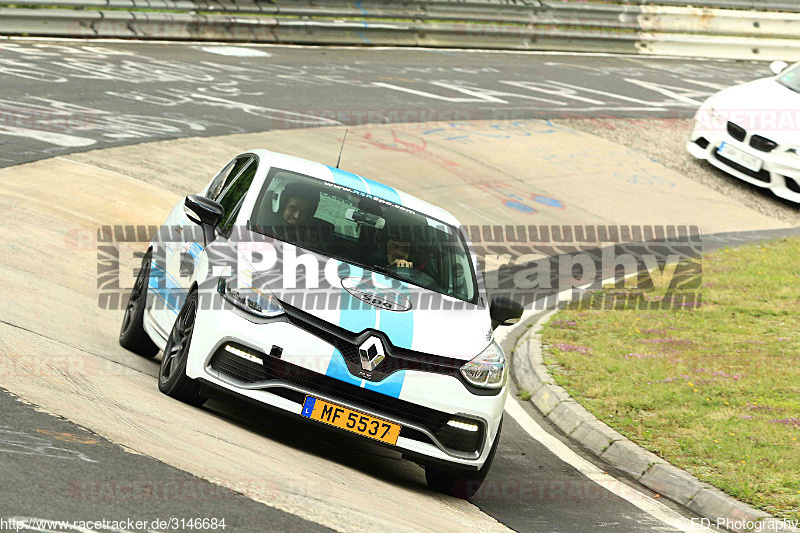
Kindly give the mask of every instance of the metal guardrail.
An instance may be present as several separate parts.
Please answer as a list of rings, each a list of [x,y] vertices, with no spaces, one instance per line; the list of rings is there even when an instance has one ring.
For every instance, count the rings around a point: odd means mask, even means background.
[[[68,37],[98,37],[315,44],[456,47],[527,50],[570,50],[740,58],[800,60],[800,1],[794,7],[797,12],[772,12],[763,7],[783,4],[777,0],[710,0],[726,6],[759,4],[759,10],[698,8],[638,2],[596,3],[560,1],[518,0],[448,1],[326,0],[319,5],[313,0],[274,0],[269,2],[224,0],[0,0],[0,15],[0,35],[26,35]],[[680,3],[684,0],[663,0],[659,3]]]

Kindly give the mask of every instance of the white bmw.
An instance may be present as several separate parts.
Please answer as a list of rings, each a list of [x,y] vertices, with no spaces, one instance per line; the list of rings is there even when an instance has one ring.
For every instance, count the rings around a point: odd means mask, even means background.
[[[493,339],[493,329],[519,321],[523,307],[503,297],[487,300],[476,256],[458,221],[448,212],[385,185],[333,167],[264,150],[254,150],[232,159],[200,194],[188,196],[174,208],[147,251],[128,303],[119,338],[121,346],[150,358],[163,349],[158,388],[167,395],[197,406],[220,391],[297,415],[313,423],[337,428],[394,449],[425,467],[427,482],[432,489],[469,498],[483,482],[498,447],[509,374],[503,351]]]
[[[789,68],[785,62],[775,61],[770,66],[774,76],[725,89],[709,98],[696,113],[694,125],[687,148],[691,154],[738,178],[756,186],[770,189],[775,195],[800,204],[800,63]]]

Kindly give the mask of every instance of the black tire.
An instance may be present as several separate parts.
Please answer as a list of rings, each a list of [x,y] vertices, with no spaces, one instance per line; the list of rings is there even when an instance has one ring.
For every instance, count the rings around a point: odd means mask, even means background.
[[[201,406],[207,399],[199,393],[200,386],[196,381],[186,376],[186,365],[197,312],[198,298],[198,291],[192,291],[187,298],[176,319],[165,348],[160,367],[158,385],[160,391],[169,396],[194,406]]]
[[[121,326],[119,337],[119,342],[122,347],[144,357],[151,358],[155,356],[159,350],[157,346],[151,339],[143,327],[143,320],[147,298],[147,292],[152,254],[151,248],[144,256],[135,284],[131,291]]]
[[[486,461],[480,470],[460,471],[444,470],[431,466],[425,466],[425,473],[428,486],[431,490],[464,499],[472,498],[485,481],[494,459],[499,443],[502,426],[502,418],[495,439]]]

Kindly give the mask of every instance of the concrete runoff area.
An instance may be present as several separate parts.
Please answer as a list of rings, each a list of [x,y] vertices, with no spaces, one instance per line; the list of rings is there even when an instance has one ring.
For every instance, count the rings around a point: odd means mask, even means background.
[[[323,128],[168,141],[77,154],[0,170],[0,220],[6,230],[0,266],[0,332],[2,356],[14,362],[0,385],[26,401],[75,422],[116,443],[301,518],[346,532],[367,529],[505,531],[506,527],[471,504],[425,491],[422,470],[388,452],[362,443],[357,457],[346,449],[331,449],[322,436],[307,441],[291,432],[297,426],[290,418],[255,412],[246,420],[232,420],[223,414],[225,407],[190,408],[159,393],[156,386],[157,364],[120,349],[116,338],[123,312],[101,310],[97,303],[98,285],[96,231],[100,225],[159,225],[183,195],[199,191],[231,157],[257,146],[334,165],[344,128]],[[729,198],[608,141],[536,120],[508,123],[430,124],[350,128],[340,167],[399,188],[452,211],[464,224],[694,224],[704,233],[783,228],[788,225],[738,204]],[[275,485],[252,483],[253,478],[270,480]]]
[[[465,224],[543,224],[696,225],[703,234],[787,227],[785,223],[739,205],[725,195],[707,188],[635,152],[603,139],[546,121],[533,119],[497,122],[437,123],[351,127],[342,152],[341,168],[387,184],[449,210]],[[265,148],[335,166],[345,129],[338,127],[276,131],[211,138],[192,138],[122,147],[70,155],[68,159],[128,175],[182,195],[200,190],[222,166],[236,154],[253,148]]]

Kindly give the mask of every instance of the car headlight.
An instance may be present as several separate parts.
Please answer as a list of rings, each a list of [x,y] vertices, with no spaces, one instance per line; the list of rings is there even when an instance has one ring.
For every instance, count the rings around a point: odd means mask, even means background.
[[[251,314],[264,318],[271,318],[282,314],[285,312],[279,301],[273,294],[266,292],[266,293],[253,288],[247,289],[232,289],[224,278],[220,277],[218,283],[217,290],[223,298],[235,306]]]
[[[493,340],[490,345],[479,355],[461,367],[460,371],[463,376],[470,384],[484,388],[500,388],[505,385],[507,373],[505,358],[502,348]]]
[[[787,153],[793,156],[798,159],[800,159],[800,146],[795,146],[797,147],[792,147],[787,150]]]

